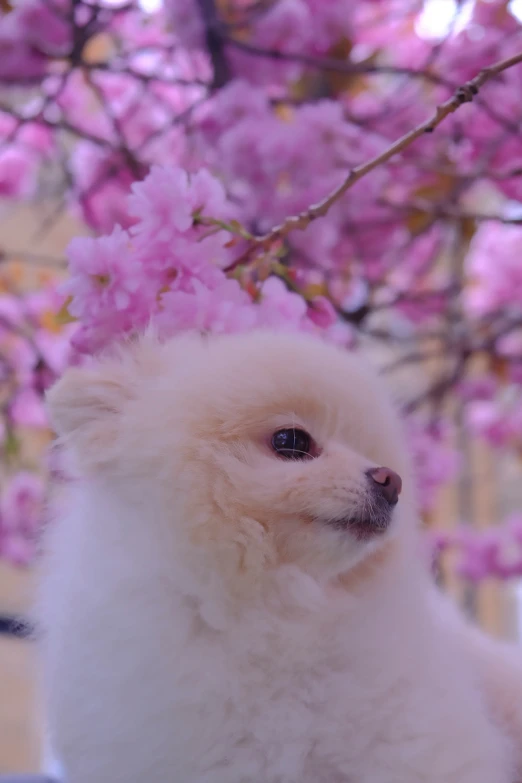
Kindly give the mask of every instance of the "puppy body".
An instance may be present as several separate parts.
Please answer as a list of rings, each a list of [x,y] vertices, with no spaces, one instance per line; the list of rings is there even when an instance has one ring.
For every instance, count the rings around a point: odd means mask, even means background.
[[[342,783],[514,783],[515,746],[487,699],[478,660],[471,656],[459,623],[454,628],[416,553],[417,537],[408,462],[396,417],[372,376],[357,360],[309,339],[258,334],[209,340],[185,337],[165,346],[148,339],[96,370],[71,372],[51,394],[50,407],[57,428],[68,446],[78,477],[66,490],[61,512],[49,531],[39,614],[51,731],[70,783]],[[367,469],[386,464],[403,475],[404,489],[385,535],[359,537],[344,519],[372,518],[372,496],[368,494]],[[289,425],[311,432],[316,445],[313,459],[283,461],[271,452],[269,434]]]

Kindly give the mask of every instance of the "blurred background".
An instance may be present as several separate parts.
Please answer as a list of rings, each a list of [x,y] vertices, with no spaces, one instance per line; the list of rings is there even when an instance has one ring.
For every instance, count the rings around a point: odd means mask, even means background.
[[[369,353],[402,406],[418,477],[419,502],[435,579],[491,634],[519,642],[522,634],[522,89],[522,3],[517,0],[162,0],[0,0],[0,773],[40,771],[46,763],[35,651],[16,623],[28,616],[35,584],[39,535],[45,523],[48,477],[62,475],[42,403],[45,390],[70,362],[77,362],[160,313],[168,333],[184,327],[233,332],[250,307],[261,325],[321,329],[329,340]],[[221,230],[229,234],[220,268],[246,300],[182,266],[180,236],[158,237],[191,189],[176,190],[172,171],[163,196],[160,174],[151,175],[150,209],[161,217],[149,237],[139,207],[127,200],[133,182],[144,180],[156,164],[195,172],[204,167],[219,183],[220,190],[192,212],[194,236],[183,235],[206,252]],[[278,237],[253,253],[251,240],[326,196],[346,175],[437,114],[435,110],[484,69],[511,57],[513,64],[492,77],[477,96],[366,175],[307,230]],[[132,259],[135,288],[125,281],[124,255],[103,239],[119,224],[126,243],[145,235],[151,252]],[[157,285],[147,306],[137,299],[140,279]],[[169,258],[159,272],[151,258]],[[190,298],[181,316],[179,293]]]

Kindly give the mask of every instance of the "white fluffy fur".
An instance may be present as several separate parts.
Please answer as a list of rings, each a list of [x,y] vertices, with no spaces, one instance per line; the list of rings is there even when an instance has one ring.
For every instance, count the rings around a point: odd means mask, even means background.
[[[49,408],[78,476],[60,500],[62,509],[48,531],[40,607],[42,653],[52,736],[71,783],[516,783],[522,709],[514,694],[522,694],[522,674],[517,657],[472,632],[434,590],[417,553],[417,534],[409,465],[395,413],[371,373],[356,358],[307,338],[260,334],[215,338],[183,337],[163,345],[148,337],[92,370],[71,370],[50,394]],[[385,464],[402,474],[404,488],[389,532],[376,543],[361,541],[316,519],[336,517],[364,503],[364,469]],[[314,462],[288,463],[273,457],[266,443],[273,429],[300,424],[313,434],[323,451]],[[510,669],[500,662],[511,655]]]

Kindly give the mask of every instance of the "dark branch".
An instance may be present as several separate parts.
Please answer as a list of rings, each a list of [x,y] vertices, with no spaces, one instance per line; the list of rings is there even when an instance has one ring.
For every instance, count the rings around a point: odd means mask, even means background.
[[[222,87],[230,80],[231,76],[230,70],[226,55],[225,46],[225,40],[220,31],[221,28],[217,14],[214,0],[197,0],[198,4],[205,28],[205,36],[207,48],[213,65],[214,75],[212,86],[212,90],[216,90]]]

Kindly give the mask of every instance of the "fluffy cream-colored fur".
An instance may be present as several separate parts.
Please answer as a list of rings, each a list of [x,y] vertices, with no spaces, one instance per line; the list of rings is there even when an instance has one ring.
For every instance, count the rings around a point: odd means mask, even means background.
[[[417,553],[417,529],[410,466],[397,416],[372,372],[356,357],[307,337],[262,333],[217,337],[184,336],[162,344],[149,335],[89,369],[71,369],[49,394],[49,411],[77,476],[60,499],[60,511],[48,530],[40,604],[41,646],[52,738],[72,783],[515,783],[522,710],[511,694],[522,693],[522,673],[515,656],[507,678],[496,647],[469,630],[436,593]],[[372,501],[366,470],[385,465],[402,475],[403,489],[385,534],[361,536],[344,520],[372,517]],[[313,436],[316,451],[310,460],[283,460],[271,450],[271,436],[277,429],[301,427]]]

